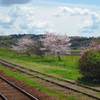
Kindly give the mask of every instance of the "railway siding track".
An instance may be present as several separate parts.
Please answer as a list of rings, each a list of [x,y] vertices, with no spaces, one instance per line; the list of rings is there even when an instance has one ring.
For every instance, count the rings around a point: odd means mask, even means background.
[[[7,100],[7,99],[1,92],[0,95],[0,100]]]
[[[10,82],[2,77],[0,77],[0,100],[38,100],[38,99],[28,93],[15,85]]]
[[[11,63],[3,59],[0,59],[0,63],[1,63],[6,66],[8,66],[21,72],[25,73],[29,75],[34,76],[41,79],[46,81],[49,82],[50,82],[57,85],[62,87],[65,88],[69,89],[73,91],[78,92],[93,98],[100,100],[100,90],[95,89],[87,86],[76,83],[72,81],[65,79],[67,80],[59,78],[45,74],[42,73],[28,68],[21,66],[20,66],[16,64]]]

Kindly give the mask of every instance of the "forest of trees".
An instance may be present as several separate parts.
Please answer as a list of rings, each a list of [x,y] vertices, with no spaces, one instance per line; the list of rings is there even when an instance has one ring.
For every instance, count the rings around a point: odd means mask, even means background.
[[[12,44],[13,46],[17,41],[19,39],[24,38],[31,39],[35,40],[43,36],[44,35],[40,35],[28,34],[17,34],[19,35],[14,34],[12,35],[4,36],[0,36],[0,47],[6,47],[10,48]],[[92,41],[90,40],[100,40],[100,37],[95,38],[97,37],[88,37],[90,38],[86,37],[72,36],[74,37],[70,37],[71,46],[72,47],[70,48],[75,50],[79,48],[79,47],[88,43]]]

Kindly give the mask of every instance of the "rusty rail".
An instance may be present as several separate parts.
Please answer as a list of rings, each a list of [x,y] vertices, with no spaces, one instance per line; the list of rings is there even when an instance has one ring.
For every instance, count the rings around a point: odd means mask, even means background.
[[[19,87],[11,83],[12,83],[5,79],[6,78],[0,77],[1,80],[1,83],[0,84],[2,85],[0,87],[1,88],[0,91],[1,92],[0,95],[3,100],[10,100],[8,98],[10,98],[13,97],[14,98],[13,94],[15,93],[15,94],[19,94],[18,96],[20,96],[18,98],[22,98],[20,100],[22,100],[22,99],[24,100],[39,100],[30,94],[20,88]],[[7,89],[9,88],[9,90],[8,91],[6,90],[6,93],[4,89],[6,89],[6,86],[8,86]],[[6,95],[10,95],[10,97]],[[14,99],[14,100],[17,100],[17,99]],[[11,90],[12,87],[13,89]],[[13,91],[15,91],[14,93]],[[5,85],[7,85],[5,86]],[[15,89],[13,90],[13,89]],[[10,92],[12,92],[10,93]],[[10,90],[11,90],[11,91]],[[7,97],[6,97],[7,96]],[[23,99],[24,98],[24,99]]]

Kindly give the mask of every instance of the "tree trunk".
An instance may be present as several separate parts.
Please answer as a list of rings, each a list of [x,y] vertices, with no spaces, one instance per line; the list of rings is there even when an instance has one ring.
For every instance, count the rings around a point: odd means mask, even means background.
[[[30,56],[30,54],[31,53],[27,52],[27,55]]]
[[[59,56],[58,54],[58,60],[61,61],[62,61],[61,58],[60,54]]]

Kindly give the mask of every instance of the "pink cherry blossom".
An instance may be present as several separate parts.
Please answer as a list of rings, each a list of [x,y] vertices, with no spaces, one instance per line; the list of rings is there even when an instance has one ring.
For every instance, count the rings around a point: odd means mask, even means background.
[[[43,49],[42,47],[41,50],[45,50],[45,55],[52,55],[52,54],[59,57],[59,60],[61,60],[60,56],[62,55],[69,54],[69,46],[71,45],[70,40],[70,38],[68,36],[64,35],[58,35],[60,34],[57,35],[53,33],[46,32],[45,36],[42,38],[40,38],[40,42],[41,41],[43,45]]]
[[[90,42],[92,43],[89,43],[84,46],[80,47],[80,50],[82,50],[81,54],[85,54],[83,53],[88,50],[92,49],[96,50],[94,49],[100,49],[100,44],[98,42],[92,41]]]
[[[32,45],[34,44],[33,40],[24,38],[20,39],[19,39],[17,43],[15,43],[17,44],[12,46],[12,50],[13,50],[17,53],[22,54],[26,54],[30,55],[31,51],[32,53],[32,48],[33,46]]]

